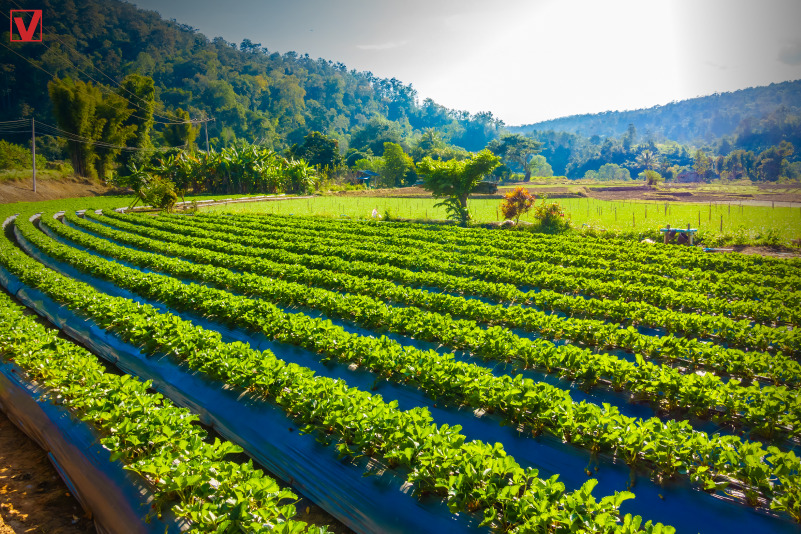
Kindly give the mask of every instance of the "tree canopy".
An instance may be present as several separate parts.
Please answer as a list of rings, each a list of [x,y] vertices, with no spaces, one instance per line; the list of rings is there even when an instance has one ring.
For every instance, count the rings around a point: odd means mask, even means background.
[[[467,206],[468,195],[483,178],[500,164],[499,158],[490,151],[485,149],[476,154],[471,154],[466,160],[458,160],[438,161],[427,157],[417,164],[418,173],[423,177],[423,188],[432,192],[434,197],[446,199],[438,204],[446,207],[450,216],[463,224],[469,222],[470,216]]]

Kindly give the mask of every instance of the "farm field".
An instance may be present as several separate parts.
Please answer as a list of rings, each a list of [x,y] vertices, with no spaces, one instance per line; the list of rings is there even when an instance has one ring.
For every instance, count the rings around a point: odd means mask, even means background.
[[[320,197],[206,209],[195,215],[119,214],[110,209],[121,199],[74,200],[59,214],[51,202],[37,218],[38,205],[0,207],[7,224],[0,245],[0,278],[6,290],[91,349],[91,353],[25,319],[19,306],[3,295],[2,363],[65,399],[61,404],[93,428],[105,448],[141,482],[164,510],[201,530],[233,520],[247,530],[316,531],[291,504],[303,494],[357,532],[561,531],[569,525],[599,532],[796,532],[801,518],[801,464],[797,455],[801,428],[801,333],[801,262],[797,260],[733,254],[709,255],[697,249],[568,235],[554,236],[404,223],[312,217],[308,213],[366,215],[378,199]],[[776,232],[797,228],[798,208],[777,209]],[[291,492],[243,461],[242,451],[294,486]],[[596,208],[598,220],[607,221],[608,203],[576,199],[575,213]],[[765,219],[765,213],[744,205],[739,224]],[[224,439],[211,442],[194,422],[211,425]],[[388,206],[426,212],[428,200]],[[126,374],[106,371],[96,356],[115,362]],[[673,223],[685,214],[672,203],[667,215]],[[142,405],[151,424],[134,424]],[[712,206],[712,217],[728,216],[727,207]],[[648,204],[654,220],[665,205]],[[164,424],[173,440],[153,430]],[[635,219],[644,205],[630,204]]]
[[[775,236],[776,241],[787,242],[801,237],[801,208],[784,206],[762,206],[731,204],[709,204],[647,201],[610,201],[588,198],[564,198],[552,200],[561,204],[570,216],[574,227],[580,228],[585,225],[610,230],[656,230],[669,223],[673,227],[686,227],[688,222],[702,234],[717,235],[722,233],[738,238],[744,243],[760,237]],[[375,207],[382,215],[388,210],[393,217],[416,219],[446,219],[445,209],[434,207],[437,201],[431,198],[356,197],[346,196],[323,196],[310,199],[287,200],[280,202],[256,202],[247,204],[214,206],[204,209],[212,212],[246,214],[268,213],[285,215],[343,217],[367,218]],[[498,208],[500,201],[496,199],[475,198],[470,200],[469,206],[475,222],[490,222],[502,220]],[[519,219],[528,223],[534,219],[527,213]]]

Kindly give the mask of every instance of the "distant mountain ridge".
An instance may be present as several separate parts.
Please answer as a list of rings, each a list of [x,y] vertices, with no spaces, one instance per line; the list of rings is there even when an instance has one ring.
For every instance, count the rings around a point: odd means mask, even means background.
[[[722,138],[747,135],[761,121],[781,122],[784,116],[801,116],[801,79],[763,86],[699,97],[644,109],[625,111],[613,111],[591,114],[575,115],[526,125],[506,127],[512,132],[523,133],[551,131],[571,133],[587,137],[598,136],[603,138],[622,136],[632,123],[640,136],[652,139],[657,142],[667,140],[698,145],[714,144]]]

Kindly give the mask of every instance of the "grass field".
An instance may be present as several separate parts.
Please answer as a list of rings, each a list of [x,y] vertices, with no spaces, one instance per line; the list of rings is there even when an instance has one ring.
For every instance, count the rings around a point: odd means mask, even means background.
[[[722,234],[731,236],[733,241],[746,242],[771,235],[782,241],[801,238],[801,208],[721,204],[677,203],[661,203],[637,201],[607,201],[583,198],[557,200],[570,215],[574,227],[588,226],[610,230],[657,229],[669,224],[673,227],[685,227],[689,224],[703,233],[714,235]],[[332,197],[314,197],[316,198],[233,205],[211,206],[208,210],[235,213],[279,213],[283,214],[360,217],[369,217],[374,207],[383,215],[388,209],[393,217],[445,219],[445,209],[434,207],[435,199]],[[477,222],[500,221],[499,199],[474,199],[468,204]],[[532,220],[529,216],[523,216],[522,221]]]

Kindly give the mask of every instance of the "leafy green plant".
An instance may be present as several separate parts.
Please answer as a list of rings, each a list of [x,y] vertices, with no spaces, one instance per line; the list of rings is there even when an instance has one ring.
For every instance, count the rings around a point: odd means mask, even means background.
[[[69,409],[77,417],[90,424],[99,435],[100,441],[110,452],[110,460],[122,462],[124,468],[139,474],[154,498],[151,513],[160,516],[168,508],[178,517],[190,520],[189,532],[219,532],[223,529],[237,528],[246,531],[259,531],[265,525],[283,532],[327,532],[326,528],[307,528],[305,523],[293,520],[295,509],[292,503],[298,498],[248,463],[235,463],[225,458],[242,451],[237,445],[219,440],[207,441],[206,432],[196,425],[198,418],[186,409],[177,407],[160,395],[148,392],[150,384],[128,376],[108,373],[92,354],[58,336],[58,331],[45,328],[30,315],[24,315],[22,307],[12,304],[8,296],[0,293],[0,312],[6,320],[0,323],[0,358],[20,366],[27,380],[36,381],[42,392]]]
[[[534,218],[539,221],[541,231],[548,233],[560,233],[565,231],[570,228],[570,215],[565,213],[560,204],[556,202],[547,203],[547,198],[543,197],[541,203],[534,208]]]

